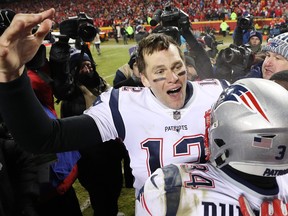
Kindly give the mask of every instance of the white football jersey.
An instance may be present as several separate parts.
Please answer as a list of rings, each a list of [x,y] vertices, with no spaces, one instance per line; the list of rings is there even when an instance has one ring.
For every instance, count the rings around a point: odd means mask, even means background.
[[[172,164],[157,170],[149,177],[141,191],[138,200],[138,210],[140,205],[143,207],[138,215],[145,216],[145,215],[154,216],[179,215],[184,216],[242,216],[238,201],[239,195],[244,195],[253,210],[259,211],[259,209],[263,200],[271,199],[278,196],[278,186],[270,190],[250,189],[242,180],[242,184],[230,177],[222,171],[207,163],[208,164]]]
[[[172,163],[191,162],[197,163],[205,161],[204,141],[205,127],[205,121],[204,117],[205,111],[209,110],[211,106],[217,99],[223,89],[221,81],[216,80],[205,80],[207,81],[189,82],[190,88],[192,96],[183,108],[179,110],[175,110],[168,108],[159,102],[152,93],[149,88],[133,87],[123,87],[119,89],[111,89],[98,97],[92,107],[85,111],[85,114],[90,115],[95,121],[101,134],[103,142],[118,137],[122,139],[129,153],[131,162],[130,163],[135,180],[134,185],[137,195],[139,190],[144,184],[145,180],[158,168]]]

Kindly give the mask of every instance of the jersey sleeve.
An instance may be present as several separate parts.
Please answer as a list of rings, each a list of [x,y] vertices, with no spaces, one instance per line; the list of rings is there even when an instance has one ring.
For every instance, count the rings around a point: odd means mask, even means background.
[[[112,115],[111,106],[112,88],[108,91],[103,93],[99,96],[98,96],[96,100],[91,107],[84,111],[84,114],[86,114],[93,118],[98,128],[102,138],[103,142],[119,137],[116,127],[114,123],[114,120]],[[114,104],[112,108],[115,108]]]

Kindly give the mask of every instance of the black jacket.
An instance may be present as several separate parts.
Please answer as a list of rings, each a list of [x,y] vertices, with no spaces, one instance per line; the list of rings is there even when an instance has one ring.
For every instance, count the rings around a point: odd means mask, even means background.
[[[21,216],[25,215],[29,216],[36,215],[34,210],[35,200],[38,194],[37,169],[32,159],[33,155],[25,151],[16,144],[13,139],[0,138],[0,216]]]

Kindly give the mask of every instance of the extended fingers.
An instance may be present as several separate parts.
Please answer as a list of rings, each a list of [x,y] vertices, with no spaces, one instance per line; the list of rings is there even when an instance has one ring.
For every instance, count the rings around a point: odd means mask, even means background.
[[[247,200],[242,194],[238,199],[240,207],[241,212],[243,216],[255,216],[255,214],[254,214],[252,209],[251,209],[250,205]]]
[[[274,201],[266,201],[261,204],[261,216],[287,216],[287,204],[284,204],[281,200],[277,199],[272,200]]]
[[[8,41],[12,41],[20,37],[24,37],[30,35],[32,31],[32,28],[36,26],[37,24],[41,24],[38,30],[36,36],[40,38],[38,39],[43,39],[45,36],[49,31],[51,29],[52,23],[51,19],[53,18],[55,11],[52,7],[51,9],[45,11],[41,13],[35,14],[22,14],[20,13],[15,15],[10,25],[3,34],[4,38]]]
[[[37,14],[41,16],[41,19],[42,21],[37,31],[36,32],[36,36],[40,38],[40,39],[44,39],[44,38],[50,30],[52,26],[52,22],[51,19],[53,18],[55,11],[52,7],[50,10],[44,11],[43,13]]]

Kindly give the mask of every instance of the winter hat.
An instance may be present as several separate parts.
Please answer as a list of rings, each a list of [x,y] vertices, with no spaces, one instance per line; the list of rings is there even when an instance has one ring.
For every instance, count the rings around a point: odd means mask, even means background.
[[[270,38],[267,43],[267,45],[263,46],[262,51],[270,51],[278,54],[288,59],[288,32],[286,32],[279,35],[274,37],[275,38]]]
[[[77,66],[80,62],[79,62],[81,59],[80,60],[81,56],[81,51],[79,50],[74,49],[70,50],[70,65],[71,69]],[[91,60],[89,56],[87,55],[89,54],[84,53],[82,60],[83,61],[90,61],[91,63]]]
[[[128,64],[131,70],[132,68],[133,70],[133,66],[136,61],[137,57],[137,53],[136,52],[132,54],[128,62]]]
[[[255,31],[251,31],[250,34],[249,39],[250,41],[250,38],[255,36],[259,38],[261,45],[262,43],[262,34],[259,32]]]
[[[144,27],[142,25],[138,25],[136,28],[136,31],[138,32]]]

